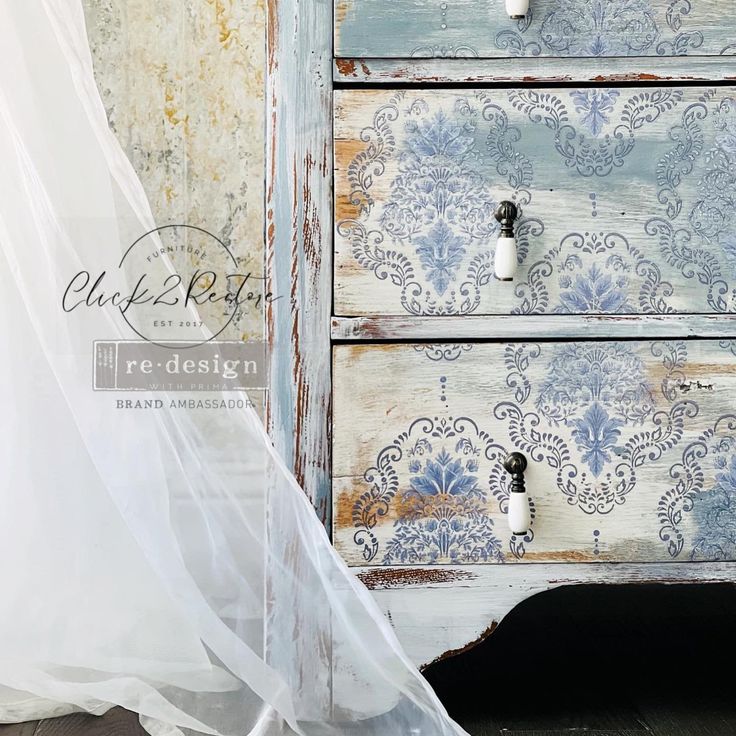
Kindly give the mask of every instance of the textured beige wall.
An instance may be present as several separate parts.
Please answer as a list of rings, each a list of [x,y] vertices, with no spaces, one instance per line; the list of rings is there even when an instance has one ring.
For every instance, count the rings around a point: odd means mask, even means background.
[[[241,272],[263,273],[263,225],[265,10],[262,0],[83,0],[97,79],[111,126],[143,182],[158,226],[172,223],[197,225],[219,236],[237,256]],[[223,337],[256,340],[263,338],[263,309],[242,309]]]

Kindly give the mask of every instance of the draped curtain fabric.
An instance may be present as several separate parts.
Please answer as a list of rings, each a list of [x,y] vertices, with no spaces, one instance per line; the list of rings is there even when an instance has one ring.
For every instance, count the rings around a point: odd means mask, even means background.
[[[398,734],[443,736],[462,733],[404,654],[374,600],[335,554],[304,493],[277,456],[253,408],[173,409],[165,392],[135,396],[162,400],[153,411],[120,410],[112,394],[92,391],[93,341],[131,339],[130,328],[114,305],[63,312],[63,290],[75,273],[109,271],[136,238],[156,227],[140,183],[110,130],[94,80],[79,0],[0,0],[0,251],[0,372],[2,513],[0,517],[0,721],[21,721],[81,710],[99,714],[116,704],[137,712],[149,734],[301,734],[375,736]],[[164,256],[149,267],[162,282],[173,270]],[[176,316],[197,319],[190,305]],[[122,269],[121,288],[130,286]],[[201,339],[212,337],[203,325]]]

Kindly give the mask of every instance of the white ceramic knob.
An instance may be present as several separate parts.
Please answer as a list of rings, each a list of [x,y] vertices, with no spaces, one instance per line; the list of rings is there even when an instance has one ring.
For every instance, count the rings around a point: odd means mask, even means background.
[[[512,280],[517,270],[518,260],[516,241],[515,237],[502,236],[498,238],[495,254],[494,261],[495,276],[500,280],[508,281]]]
[[[509,494],[508,512],[507,517],[510,530],[513,534],[526,534],[531,524],[531,517],[529,501],[529,496],[527,492],[513,492]]]
[[[506,10],[511,19],[519,19],[524,17],[527,15],[529,8],[529,0],[505,0]]]

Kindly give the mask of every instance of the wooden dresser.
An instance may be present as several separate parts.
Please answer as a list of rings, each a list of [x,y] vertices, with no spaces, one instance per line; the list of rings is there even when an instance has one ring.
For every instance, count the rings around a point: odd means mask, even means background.
[[[276,301],[268,318],[273,357],[270,429],[329,529],[337,549],[373,592],[414,661],[422,666],[483,639],[515,604],[529,595],[566,583],[732,581],[736,554],[736,91],[736,12],[727,0],[532,0],[524,17],[510,18],[504,0],[339,0],[329,3],[280,0],[271,5],[270,91],[269,270]],[[516,270],[511,281],[495,278],[499,203],[515,204]],[[511,453],[523,453],[530,525],[522,532],[507,523],[513,477],[503,465]]]

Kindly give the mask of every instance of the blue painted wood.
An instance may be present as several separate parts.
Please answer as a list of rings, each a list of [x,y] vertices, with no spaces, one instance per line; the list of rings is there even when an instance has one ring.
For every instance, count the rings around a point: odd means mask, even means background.
[[[335,313],[341,316],[510,314],[514,315],[736,313],[736,88],[656,88],[597,88],[477,90],[354,90],[337,92],[335,114]],[[492,211],[501,199],[513,199],[523,213],[516,228],[520,267],[513,283],[493,279],[493,256],[499,228]]]
[[[464,57],[496,58],[531,57],[574,57],[578,58],[699,55],[717,56],[733,53],[736,48],[736,17],[728,3],[718,0],[530,0],[530,12],[523,20],[511,20],[506,13],[504,0],[335,0],[335,49],[337,57]]]

